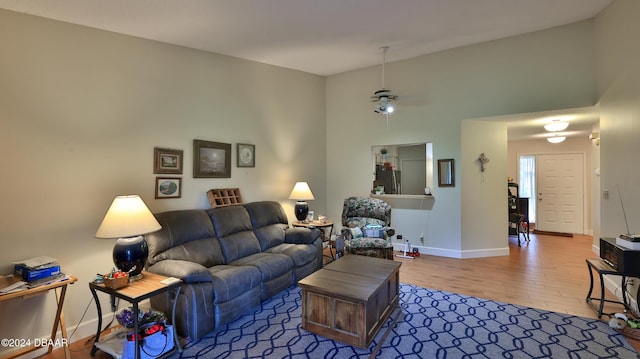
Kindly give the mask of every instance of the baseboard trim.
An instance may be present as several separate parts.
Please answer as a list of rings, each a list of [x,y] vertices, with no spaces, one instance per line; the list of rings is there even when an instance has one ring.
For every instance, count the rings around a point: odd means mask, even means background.
[[[476,258],[487,257],[504,256],[509,255],[509,247],[502,248],[498,248],[474,250],[455,250],[432,247],[412,245],[412,248],[418,248],[419,252],[422,254],[462,259],[469,258]],[[394,251],[398,252],[403,251],[404,247],[402,244],[394,244]]]
[[[574,236],[573,233],[554,232],[548,231],[534,230],[533,233],[536,234],[548,235],[557,236],[568,237],[572,237]]]

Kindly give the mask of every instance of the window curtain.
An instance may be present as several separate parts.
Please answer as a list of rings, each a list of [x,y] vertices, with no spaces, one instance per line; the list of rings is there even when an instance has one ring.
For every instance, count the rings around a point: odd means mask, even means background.
[[[520,196],[524,198],[529,198],[529,220],[532,224],[536,222],[536,175],[535,171],[536,165],[536,156],[519,156],[519,188]]]

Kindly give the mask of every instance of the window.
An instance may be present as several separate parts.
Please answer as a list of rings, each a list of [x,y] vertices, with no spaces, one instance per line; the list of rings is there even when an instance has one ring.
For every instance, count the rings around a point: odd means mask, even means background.
[[[530,223],[536,223],[536,175],[535,171],[536,165],[536,156],[519,156],[519,185],[520,197],[529,198],[529,206],[528,211]]]

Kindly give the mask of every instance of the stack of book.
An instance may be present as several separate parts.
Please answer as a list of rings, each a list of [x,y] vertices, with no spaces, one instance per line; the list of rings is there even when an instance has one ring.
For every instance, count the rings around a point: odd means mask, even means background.
[[[46,285],[58,280],[64,279],[65,275],[61,271],[60,266],[55,258],[45,256],[41,256],[14,263],[14,274],[20,276],[30,289],[42,285]]]
[[[620,234],[616,239],[616,244],[623,247],[634,250],[640,250],[640,235],[636,234]]]

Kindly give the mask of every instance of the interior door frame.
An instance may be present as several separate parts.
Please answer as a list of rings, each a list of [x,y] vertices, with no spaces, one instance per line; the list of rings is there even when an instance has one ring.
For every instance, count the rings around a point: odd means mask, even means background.
[[[538,190],[538,180],[537,176],[539,175],[538,166],[538,157],[542,155],[555,155],[580,154],[582,155],[583,169],[582,183],[583,189],[583,196],[582,231],[583,234],[589,234],[587,230],[588,217],[591,213],[590,208],[592,208],[593,204],[589,197],[591,193],[588,186],[587,176],[589,175],[590,167],[587,162],[588,154],[584,151],[556,151],[552,152],[537,152],[531,153],[527,152],[521,153],[516,153],[516,165],[517,183],[520,183],[519,173],[520,175],[520,156],[536,156],[536,193]],[[536,219],[540,218],[540,206],[536,205]],[[533,200],[537,201],[537,193],[536,196]],[[592,206],[588,206],[590,202]]]

